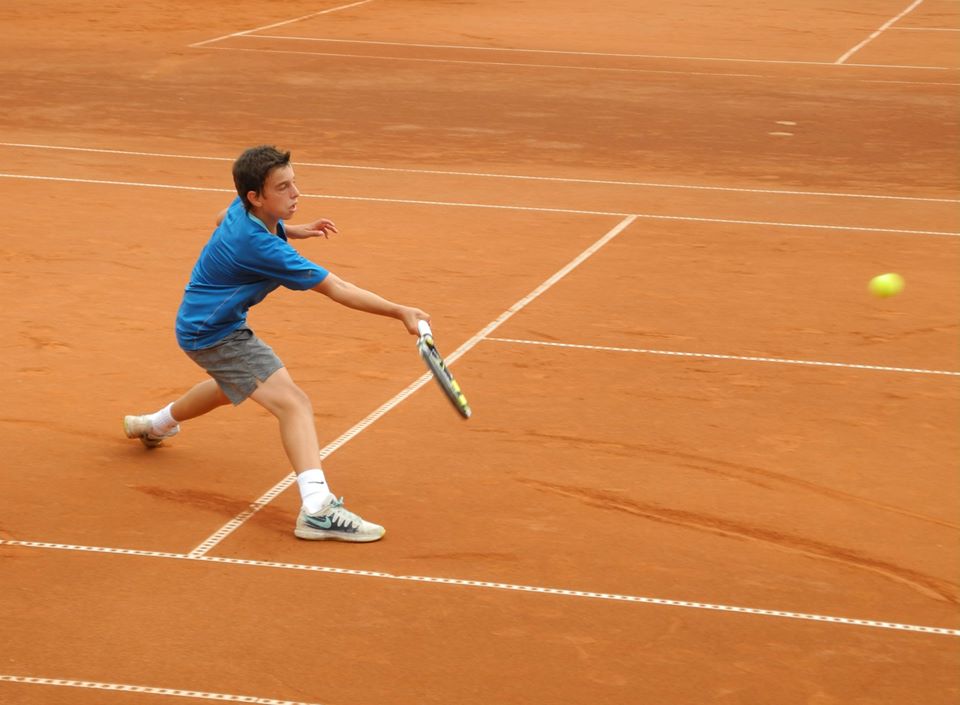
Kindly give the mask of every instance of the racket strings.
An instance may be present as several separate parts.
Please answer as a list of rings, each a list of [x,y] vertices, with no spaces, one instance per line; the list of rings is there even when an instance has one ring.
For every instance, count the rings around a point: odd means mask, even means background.
[[[425,335],[418,340],[418,347],[422,358],[444,393],[454,406],[458,413],[465,418],[469,418],[472,413],[466,398],[452,373],[446,365],[433,342],[432,337]]]

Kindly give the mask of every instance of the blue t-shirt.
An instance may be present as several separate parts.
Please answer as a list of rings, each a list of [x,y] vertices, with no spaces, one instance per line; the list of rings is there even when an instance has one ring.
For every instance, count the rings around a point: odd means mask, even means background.
[[[211,347],[233,331],[245,325],[248,310],[281,285],[294,290],[307,290],[324,280],[329,271],[303,257],[288,243],[282,222],[278,223],[277,234],[272,234],[260,220],[247,213],[239,196],[230,205],[223,219],[202,251],[186,287],[176,321],[177,340],[183,350],[196,350]]]

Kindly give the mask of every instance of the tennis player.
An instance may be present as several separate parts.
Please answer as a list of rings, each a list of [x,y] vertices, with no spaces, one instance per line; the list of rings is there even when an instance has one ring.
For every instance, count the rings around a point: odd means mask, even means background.
[[[278,418],[282,443],[296,476],[303,503],[294,530],[296,537],[309,540],[376,541],[384,535],[385,529],[347,510],[329,489],[322,466],[311,401],[293,379],[274,351],[247,327],[247,310],[279,287],[318,292],[349,308],[399,319],[410,334],[418,334],[418,321],[430,318],[418,308],[396,304],[344,280],[300,255],[287,240],[325,236],[338,232],[333,222],[323,219],[297,226],[284,224],[296,212],[299,194],[289,153],[264,145],[245,150],[232,166],[238,197],[217,217],[217,227],[201,253],[184,293],[175,323],[178,344],[210,377],[155,413],[124,417],[125,436],[139,440],[148,448],[155,448],[180,431],[180,424],[228,404],[239,405],[249,397]]]

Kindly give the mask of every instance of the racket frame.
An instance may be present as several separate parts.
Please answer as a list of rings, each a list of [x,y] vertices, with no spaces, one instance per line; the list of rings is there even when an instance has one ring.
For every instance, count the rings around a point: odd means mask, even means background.
[[[472,411],[458,383],[437,349],[432,336],[432,332],[429,325],[426,321],[418,321],[419,336],[417,342],[417,346],[422,359],[445,395],[459,414],[465,419],[470,418]]]

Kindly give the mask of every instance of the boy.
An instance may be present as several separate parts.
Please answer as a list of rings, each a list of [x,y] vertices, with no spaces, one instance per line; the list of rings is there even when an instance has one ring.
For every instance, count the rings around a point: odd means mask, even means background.
[[[299,539],[374,542],[384,536],[384,529],[346,510],[329,490],[322,467],[310,399],[293,381],[276,354],[246,326],[247,311],[281,285],[291,289],[316,291],[349,308],[399,319],[410,334],[417,334],[417,321],[430,319],[421,309],[399,305],[351,284],[301,256],[286,240],[325,236],[338,232],[333,222],[323,219],[302,226],[288,226],[283,222],[295,214],[299,194],[289,153],[264,145],[246,150],[232,166],[238,197],[217,217],[217,226],[194,267],[176,318],[176,336],[182,350],[211,376],[154,414],[124,417],[125,436],[138,439],[148,448],[155,448],[180,431],[179,424],[230,403],[238,405],[249,397],[278,418],[283,446],[297,476],[302,502],[294,533]]]

